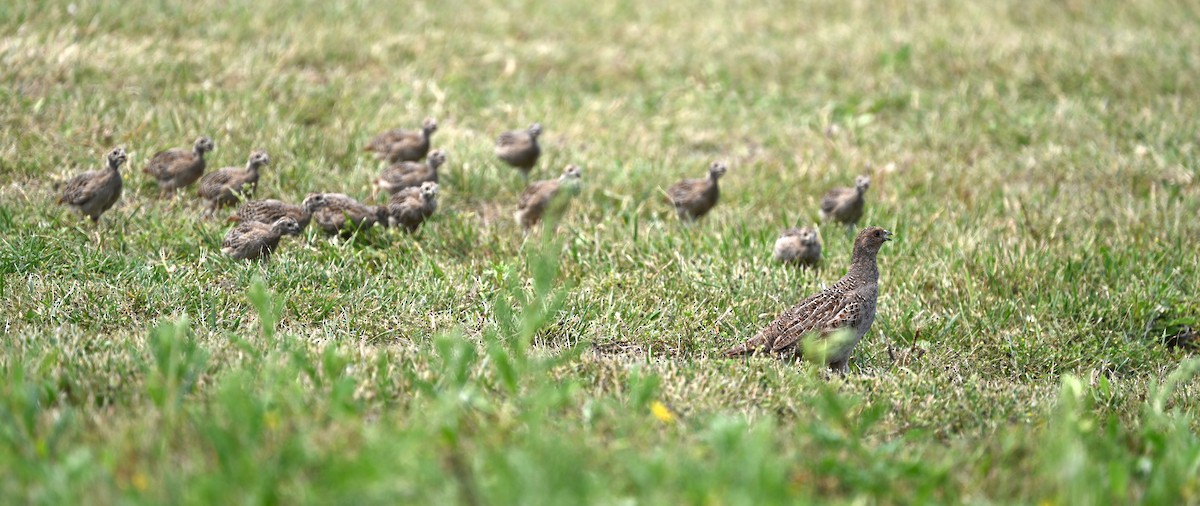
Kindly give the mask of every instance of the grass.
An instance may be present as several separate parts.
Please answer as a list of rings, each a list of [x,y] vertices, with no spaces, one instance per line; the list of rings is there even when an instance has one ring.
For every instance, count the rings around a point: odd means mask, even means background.
[[[1189,351],[1162,345],[1200,316],[1199,185],[1200,12],[1193,3],[1168,1],[1086,2],[623,2],[294,2],[16,2],[0,4],[0,183],[0,495],[20,503],[804,503],[1200,503],[1197,363]],[[139,169],[153,152],[208,134],[217,142],[213,165],[240,165],[253,148],[273,157],[259,194],[293,201],[320,189],[365,197],[378,165],[359,150],[372,134],[394,126],[416,127],[426,115],[440,120],[435,144],[449,152],[439,213],[415,236],[377,231],[334,243],[309,230],[264,264],[232,262],[218,254],[225,223],[201,220],[195,197],[163,203]],[[826,225],[824,268],[798,272],[771,263],[770,246],[783,227],[814,222],[819,195],[868,171],[874,176],[865,221],[897,233],[881,252],[880,314],[843,378],[806,365],[721,359],[721,350],[753,334],[782,309],[845,273],[851,236]],[[585,186],[555,233],[525,242],[510,217],[522,182],[490,155],[494,135],[536,121],[547,128],[539,179],[572,162],[583,166]],[[54,183],[94,166],[113,144],[131,151],[124,198],[96,229],[53,204]],[[695,227],[680,226],[663,200],[663,188],[681,177],[699,177],[717,157],[731,164],[717,211]]]

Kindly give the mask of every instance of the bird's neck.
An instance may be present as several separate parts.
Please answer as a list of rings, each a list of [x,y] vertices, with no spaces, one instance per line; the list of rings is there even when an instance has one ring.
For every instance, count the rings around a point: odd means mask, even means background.
[[[876,253],[856,248],[853,254],[850,271],[856,273],[865,281],[876,281],[878,278],[878,269],[876,261]]]
[[[119,172],[120,163],[118,162],[117,162],[110,161],[106,162],[106,167],[109,171],[114,172]]]

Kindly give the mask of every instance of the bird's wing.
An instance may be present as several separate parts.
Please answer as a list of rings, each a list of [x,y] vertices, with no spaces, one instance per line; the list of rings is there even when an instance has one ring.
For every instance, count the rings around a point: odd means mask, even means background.
[[[408,132],[398,129],[394,129],[382,133],[378,135],[369,142],[364,151],[384,152],[388,150],[391,144],[393,144],[398,139],[404,136]]]
[[[667,192],[673,202],[678,205],[683,201],[688,199],[692,195],[696,193],[703,182],[702,180],[692,180],[691,179],[681,181],[668,188]]]
[[[854,294],[830,294],[811,303],[802,316],[787,324],[773,344],[772,351],[779,352],[794,348],[801,337],[812,334],[824,336],[841,329],[852,328],[860,322],[863,315],[863,301]]]
[[[179,149],[171,149],[158,152],[148,162],[144,172],[155,176],[166,175],[175,164],[183,160],[189,156],[192,152]]]
[[[540,181],[530,184],[523,192],[519,198],[518,205],[518,210],[524,210],[538,203],[552,198],[558,186],[557,181],[550,180],[546,181]]]
[[[837,206],[839,202],[844,196],[846,189],[842,188],[837,188],[830,191],[823,196],[821,203],[821,210],[828,212],[832,211]]]
[[[64,186],[60,197],[59,202],[74,205],[81,205],[89,201],[94,195],[97,188],[101,182],[100,174],[96,172],[86,172],[70,179]]]
[[[521,132],[514,132],[510,131],[502,134],[498,137],[496,143],[497,147],[509,147],[522,146],[528,144],[529,139],[527,135]]]

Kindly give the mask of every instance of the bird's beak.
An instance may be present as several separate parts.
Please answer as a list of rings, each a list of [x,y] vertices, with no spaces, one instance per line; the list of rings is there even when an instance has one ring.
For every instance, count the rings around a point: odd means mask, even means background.
[[[893,234],[889,231],[885,230],[884,239],[884,241],[888,241],[892,240]]]

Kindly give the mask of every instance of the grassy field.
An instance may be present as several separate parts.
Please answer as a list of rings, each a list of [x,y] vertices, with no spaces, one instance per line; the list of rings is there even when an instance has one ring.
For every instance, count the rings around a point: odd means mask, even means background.
[[[847,1],[338,2],[38,2],[0,3],[0,495],[13,503],[754,504],[794,502],[877,503],[1200,503],[1200,366],[1189,351],[1162,344],[1200,317],[1200,7],[1189,1]],[[219,255],[225,222],[202,219],[194,191],[166,202],[140,169],[151,154],[207,134],[217,142],[209,167],[242,165],[252,148],[271,153],[259,195],[297,201],[310,191],[339,191],[366,198],[379,165],[360,150],[374,133],[397,126],[415,127],[428,115],[441,122],[433,143],[448,152],[439,211],[416,236],[378,229],[348,241],[330,241],[311,229],[264,264],[234,262]],[[820,194],[865,172],[873,175],[865,222],[896,232],[882,250],[879,316],[842,377],[810,365],[723,359],[721,350],[752,335],[788,306],[844,275],[852,236],[835,226],[823,226],[826,260],[819,271],[788,270],[770,261],[771,245],[782,228],[813,223]],[[511,216],[523,182],[490,154],[497,133],[541,121],[546,153],[533,177],[552,177],[568,162],[583,166],[585,186],[555,233],[524,239]],[[99,165],[104,152],[117,144],[131,152],[123,200],[95,228],[54,203],[54,184]],[[731,164],[720,206],[696,227],[679,225],[663,190],[681,177],[700,177],[714,158]]]

